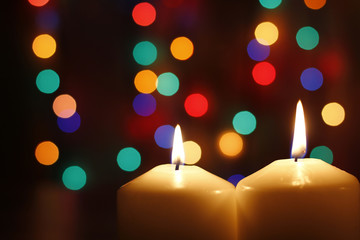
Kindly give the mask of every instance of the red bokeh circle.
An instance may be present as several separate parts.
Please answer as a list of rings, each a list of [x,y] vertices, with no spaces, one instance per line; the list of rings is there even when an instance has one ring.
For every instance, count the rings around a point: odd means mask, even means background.
[[[261,85],[268,85],[272,83],[275,79],[276,75],[276,71],[273,65],[268,62],[263,61],[265,62],[260,62],[255,65],[252,71],[252,75],[255,82]]]
[[[196,93],[189,95],[186,99],[184,105],[186,113],[193,117],[200,117],[204,115],[207,112],[208,108],[208,100],[203,95],[198,93]]]
[[[141,26],[148,26],[152,24],[155,20],[156,16],[156,11],[154,7],[150,3],[146,2],[142,2],[142,3],[137,4],[134,8],[132,12],[132,16],[135,23]]]

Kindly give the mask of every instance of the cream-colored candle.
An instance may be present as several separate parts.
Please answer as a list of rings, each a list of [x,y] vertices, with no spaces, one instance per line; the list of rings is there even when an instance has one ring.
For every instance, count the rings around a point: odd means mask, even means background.
[[[360,192],[359,183],[356,177],[321,160],[308,158],[300,159],[305,153],[306,144],[305,131],[305,125],[301,103],[298,104],[292,154],[296,158],[278,160],[240,181],[236,188],[239,240],[267,240],[271,239],[282,240],[360,240]],[[298,126],[299,120],[302,125]]]
[[[180,129],[177,125],[175,132],[173,154],[173,164],[165,164],[156,167],[121,187],[117,192],[118,224],[120,239],[125,240],[129,239],[134,240],[154,239],[161,240],[209,239],[216,240],[236,240],[236,218],[235,187],[230,183],[196,166],[186,166],[179,164],[179,160],[184,161]],[[180,147],[175,147],[175,143],[181,141]],[[180,132],[180,141],[178,137]]]

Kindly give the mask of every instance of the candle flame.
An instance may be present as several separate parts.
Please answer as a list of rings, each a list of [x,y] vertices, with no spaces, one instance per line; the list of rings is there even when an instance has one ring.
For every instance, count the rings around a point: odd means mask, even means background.
[[[183,165],[185,161],[185,155],[182,137],[181,130],[180,126],[178,124],[175,128],[174,134],[173,145],[171,161],[172,164],[181,164]]]
[[[305,156],[306,152],[306,135],[305,120],[303,107],[301,101],[299,100],[297,104],[296,111],[295,123],[293,140],[292,147],[291,156],[295,158],[301,158]]]

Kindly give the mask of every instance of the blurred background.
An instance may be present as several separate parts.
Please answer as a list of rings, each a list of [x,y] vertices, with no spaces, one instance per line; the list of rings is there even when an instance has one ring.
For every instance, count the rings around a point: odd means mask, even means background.
[[[49,0],[13,1],[4,15],[8,54],[2,77],[6,87],[6,98],[3,102],[8,113],[4,116],[5,150],[9,156],[5,161],[6,186],[4,196],[8,203],[5,209],[5,239],[69,239],[116,239],[116,189],[157,165],[170,162],[172,135],[176,124],[181,124],[188,164],[195,164],[235,184],[240,180],[275,160],[290,157],[296,102],[301,99],[304,107],[307,129],[308,147],[306,156],[319,158],[360,178],[360,164],[357,155],[360,116],[359,109],[359,50],[358,40],[360,4],[356,1],[292,1],[270,0],[248,1],[160,0],[151,1],[123,0]]]

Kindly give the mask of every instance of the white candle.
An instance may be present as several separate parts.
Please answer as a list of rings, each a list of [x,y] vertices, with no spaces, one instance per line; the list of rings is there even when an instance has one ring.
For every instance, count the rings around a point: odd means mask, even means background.
[[[181,137],[180,129],[177,125],[175,132],[173,154],[172,159],[174,164],[165,164],[156,167],[121,187],[117,193],[118,223],[120,238],[125,240],[150,239],[179,240],[191,239],[236,240],[236,216],[235,187],[230,183],[196,166],[185,166],[180,164],[176,170],[179,161],[184,162],[184,155]]]
[[[301,103],[298,104],[292,154],[296,159],[288,159],[278,160],[240,181],[236,188],[239,240],[267,240],[271,239],[282,240],[288,239],[297,240],[360,240],[360,199],[359,182],[354,176],[319,159],[300,159],[305,153],[306,142],[305,131],[305,125]],[[299,122],[304,125],[299,126]]]

